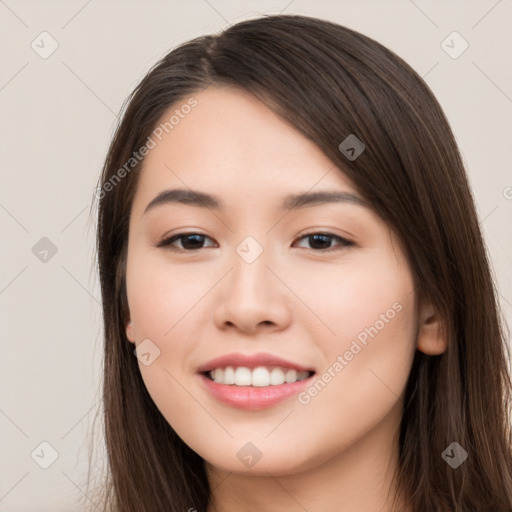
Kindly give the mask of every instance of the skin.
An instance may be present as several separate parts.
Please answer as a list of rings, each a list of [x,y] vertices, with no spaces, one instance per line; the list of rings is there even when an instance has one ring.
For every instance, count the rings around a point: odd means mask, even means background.
[[[404,391],[416,348],[430,355],[443,353],[447,345],[440,335],[438,316],[430,303],[418,304],[411,272],[397,237],[371,209],[348,203],[319,204],[283,214],[278,208],[287,194],[331,189],[359,194],[350,181],[316,146],[250,94],[235,87],[210,88],[193,95],[199,104],[145,157],[131,212],[126,280],[130,315],[126,330],[129,341],[137,345],[147,338],[159,348],[161,354],[148,366],[138,362],[144,382],[156,405],[184,442],[205,459],[216,511],[391,511],[389,491],[393,489],[392,474],[396,467],[397,437]],[[366,327],[371,326],[397,302],[403,307],[307,405],[292,397],[266,410],[244,411],[219,403],[206,392],[195,370],[210,359],[233,351],[248,354],[267,352],[315,369],[318,377],[328,370]],[[173,188],[193,189],[217,195],[226,204],[223,211],[175,203],[161,204],[144,213],[145,208],[161,191]],[[182,249],[189,239],[174,241],[174,249],[154,246],[164,238],[194,230],[206,235],[197,249]],[[247,236],[255,237],[264,252],[250,265],[235,250]],[[242,464],[236,453],[249,441],[263,454],[251,469]],[[328,232],[354,242],[354,246],[343,246],[335,237],[327,238],[322,252],[306,234]],[[168,119],[175,105],[161,119]]]

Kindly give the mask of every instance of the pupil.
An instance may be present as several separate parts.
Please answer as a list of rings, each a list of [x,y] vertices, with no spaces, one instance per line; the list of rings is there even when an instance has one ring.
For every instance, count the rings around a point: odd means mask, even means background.
[[[316,234],[309,237],[313,239],[313,242],[311,243],[311,247],[316,248],[320,248],[320,249],[324,248],[329,247],[329,237],[326,235]],[[322,244],[321,242],[322,240],[327,243]],[[315,243],[317,243],[320,239],[320,244]]]
[[[203,242],[202,238],[204,237],[201,235],[196,235],[186,235],[182,240],[182,245],[185,249],[190,248],[188,249],[201,248]],[[191,243],[188,243],[188,242],[193,239],[195,240]]]

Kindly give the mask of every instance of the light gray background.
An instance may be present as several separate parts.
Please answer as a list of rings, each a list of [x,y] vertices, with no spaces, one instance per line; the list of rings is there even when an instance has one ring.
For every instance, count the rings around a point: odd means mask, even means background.
[[[512,0],[434,1],[308,1],[295,0],[237,1],[233,0],[145,1],[82,0],[41,2],[14,0],[0,0],[0,53],[1,156],[0,223],[2,234],[2,262],[0,273],[1,342],[0,391],[0,512],[80,510],[78,499],[89,500],[84,494],[92,420],[100,405],[101,318],[98,281],[94,267],[94,216],[89,217],[93,191],[123,101],[153,63],[176,45],[195,36],[215,32],[232,23],[264,13],[300,13],[338,22],[372,37],[402,56],[430,85],[449,118],[466,163],[488,249],[498,285],[504,315],[510,326],[512,310],[512,244],[510,230],[512,208],[511,141],[512,111],[512,69],[510,65]],[[59,251],[43,263],[31,249],[43,237],[48,237]],[[51,40],[39,35],[45,30],[58,42],[58,49],[45,60],[31,48],[32,43],[48,49]],[[443,47],[442,42],[456,30],[470,46],[458,59],[447,54],[461,49],[462,40],[450,37]],[[43,440],[58,452],[58,458],[47,470],[39,466],[51,455]]]

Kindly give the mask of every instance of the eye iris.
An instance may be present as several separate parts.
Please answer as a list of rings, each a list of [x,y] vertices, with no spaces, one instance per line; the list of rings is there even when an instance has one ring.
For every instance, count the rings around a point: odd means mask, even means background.
[[[204,242],[204,237],[203,235],[195,234],[191,234],[189,235],[185,235],[181,237],[182,243],[183,248],[188,249],[194,249],[201,248]],[[194,240],[191,244],[187,242],[191,240]]]
[[[330,245],[330,236],[321,234],[316,234],[312,235],[309,235],[310,243],[310,244],[312,248],[321,249],[328,248]],[[319,244],[316,242],[320,242]]]

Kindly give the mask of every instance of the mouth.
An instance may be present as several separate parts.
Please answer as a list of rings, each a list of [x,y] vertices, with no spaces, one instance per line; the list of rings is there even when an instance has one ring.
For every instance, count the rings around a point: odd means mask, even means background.
[[[242,366],[227,366],[214,368],[213,370],[201,372],[206,378],[215,383],[229,386],[262,388],[272,386],[280,386],[303,381],[312,377],[316,372],[308,370],[299,370],[278,366],[260,366],[253,368]]]
[[[271,354],[263,353],[251,354],[231,353],[216,358],[202,365],[196,370],[201,380],[201,384],[206,393],[212,398],[224,405],[245,410],[260,410],[272,407],[300,393],[304,388],[312,383],[315,373],[313,368],[308,368],[296,363]]]
[[[252,411],[268,409],[296,396],[308,386],[312,384],[315,372],[311,370],[298,370],[286,367],[268,366],[257,366],[253,368],[241,366],[225,366],[206,371],[199,372],[203,388],[209,396],[224,405],[237,409]]]

